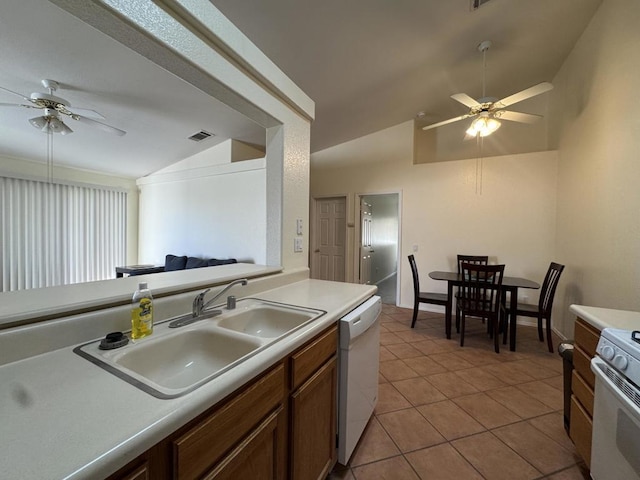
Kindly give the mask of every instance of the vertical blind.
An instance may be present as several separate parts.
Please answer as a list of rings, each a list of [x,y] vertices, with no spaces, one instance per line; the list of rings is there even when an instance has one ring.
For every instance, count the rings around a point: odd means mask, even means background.
[[[126,192],[95,187],[50,183],[41,181],[4,177],[0,177],[0,265],[2,272],[0,291],[4,292],[85,282],[113,278],[115,265],[124,265],[126,257]]]

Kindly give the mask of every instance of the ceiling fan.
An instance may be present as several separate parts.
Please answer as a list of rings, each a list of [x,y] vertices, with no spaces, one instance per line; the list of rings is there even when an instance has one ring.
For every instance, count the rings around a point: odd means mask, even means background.
[[[543,82],[499,100],[495,98],[485,96],[485,84],[486,52],[493,43],[489,41],[483,41],[478,45],[478,49],[483,55],[482,97],[477,100],[464,93],[457,93],[450,97],[469,108],[469,112],[463,115],[423,127],[424,131],[469,118],[474,118],[466,132],[469,137],[486,136],[496,131],[501,125],[500,120],[504,120],[523,123],[533,123],[539,120],[543,116],[506,110],[505,108],[553,89],[553,85],[548,82]]]
[[[46,133],[59,133],[63,135],[73,133],[73,130],[66,125],[61,119],[61,115],[63,115],[90,126],[96,127],[108,133],[120,136],[126,135],[125,131],[88,117],[105,118],[96,111],[76,108],[71,106],[70,102],[53,94],[59,87],[59,83],[53,80],[46,79],[41,81],[44,88],[48,89],[49,93],[33,93],[28,97],[0,86],[0,90],[7,92],[20,97],[29,104],[0,103],[0,107],[20,107],[43,110],[44,115],[28,119],[31,125]]]

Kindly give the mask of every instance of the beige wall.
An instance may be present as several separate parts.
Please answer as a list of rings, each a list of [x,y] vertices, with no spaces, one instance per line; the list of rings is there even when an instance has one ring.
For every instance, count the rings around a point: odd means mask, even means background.
[[[412,148],[414,127],[411,121],[312,155],[311,197],[347,194],[350,199],[348,217],[353,222],[357,194],[401,192],[401,233],[400,248],[401,306],[410,307],[413,301],[412,283],[407,259],[415,244],[419,250],[415,252],[423,290],[446,291],[446,285],[429,279],[427,273],[432,270],[447,270],[455,268],[455,254],[489,254],[493,262],[506,263],[506,274],[542,280],[550,262],[555,260],[557,153],[553,151],[485,158],[481,161],[474,159],[414,165]],[[354,261],[355,232],[349,227],[350,262]],[[521,292],[532,301],[537,301],[537,292]],[[480,192],[480,166],[482,166]]]
[[[571,303],[627,310],[640,310],[640,53],[640,3],[636,0],[606,0],[601,6],[553,82],[556,87],[553,93],[554,118],[557,122],[552,130],[558,137],[559,153],[558,203],[557,224],[558,238],[556,250],[560,261],[567,266],[560,285],[556,302],[560,302],[564,330],[571,336],[573,329],[573,316],[567,311]]]

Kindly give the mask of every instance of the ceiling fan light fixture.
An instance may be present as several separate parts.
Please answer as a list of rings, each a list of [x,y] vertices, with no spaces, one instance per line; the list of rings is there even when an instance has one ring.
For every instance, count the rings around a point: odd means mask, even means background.
[[[485,137],[493,133],[500,128],[501,122],[494,118],[487,115],[481,115],[472,121],[471,124],[467,130],[466,133],[471,136],[476,136]]]
[[[44,129],[48,127],[48,123],[45,117],[41,116],[42,117],[36,117],[29,119],[29,123],[34,127],[40,130]]]

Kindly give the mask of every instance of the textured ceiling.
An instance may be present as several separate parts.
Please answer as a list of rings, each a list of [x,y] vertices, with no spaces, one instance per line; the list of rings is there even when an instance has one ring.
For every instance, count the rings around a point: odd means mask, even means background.
[[[602,0],[492,0],[473,13],[468,0],[268,0],[212,0],[217,7],[316,102],[316,119],[312,125],[312,152],[415,118],[417,111],[425,111],[424,124],[431,123],[464,113],[448,96],[461,91],[478,98],[481,92],[481,57],[475,46],[485,38],[494,42],[487,58],[487,94],[499,98],[553,77],[600,4]],[[0,86],[25,94],[42,91],[40,80],[47,77],[61,82],[62,89],[56,93],[78,107],[96,110],[105,117],[105,122],[129,132],[119,138],[71,120],[67,122],[75,133],[54,138],[55,163],[132,177],[141,177],[229,138],[264,145],[264,130],[204,93],[44,0],[20,0],[0,3]],[[46,136],[29,125],[28,119],[37,115],[37,110],[0,107],[0,154],[43,161],[46,150]],[[217,135],[199,144],[185,139],[202,128]],[[0,91],[0,103],[20,102],[20,98]]]

